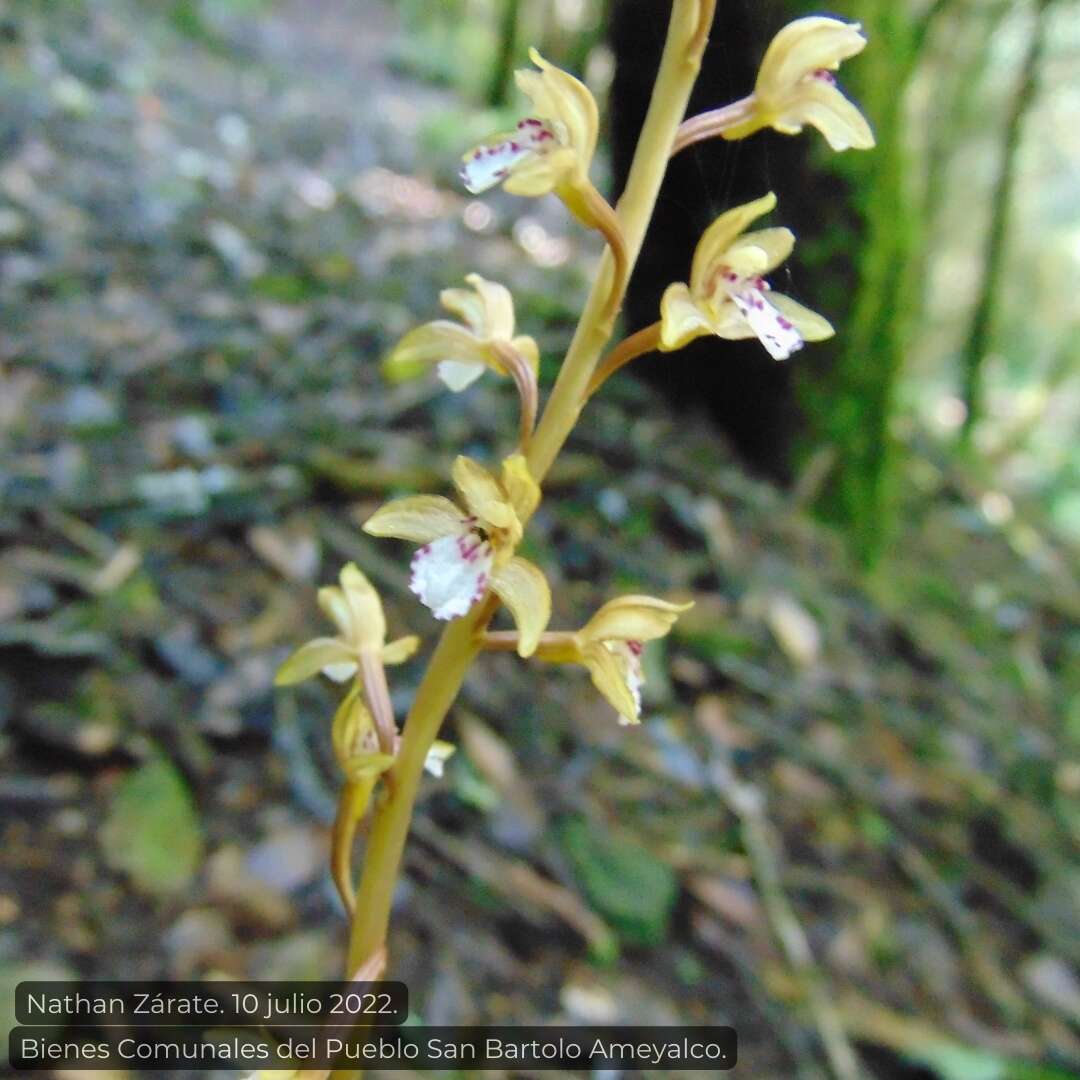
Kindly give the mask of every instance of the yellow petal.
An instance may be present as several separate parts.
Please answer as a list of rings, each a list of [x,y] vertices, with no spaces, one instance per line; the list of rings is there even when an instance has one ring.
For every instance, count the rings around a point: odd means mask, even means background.
[[[821,69],[836,70],[842,61],[859,53],[867,44],[859,23],[851,23],[825,16],[812,16],[795,20],[780,30],[769,45],[761,64],[754,93],[766,101],[785,91],[805,76]]]
[[[738,267],[730,261],[732,254],[740,252],[745,248],[752,248],[764,257],[760,261],[761,269],[757,270],[758,275],[768,273],[786,261],[794,247],[795,237],[791,230],[783,227],[777,227],[751,231],[740,236],[732,245],[724,260],[738,272]]]
[[[359,688],[355,686],[343,700],[332,721],[331,736],[335,758],[348,780],[375,779],[394,764],[394,756],[378,752],[378,741],[372,715]]]
[[[583,639],[589,642],[615,640],[644,642],[665,636],[679,616],[693,607],[693,603],[677,604],[645,595],[628,595],[610,601],[597,610],[580,633]]]
[[[734,303],[730,299],[719,303],[716,307],[716,314],[713,325],[713,332],[719,337],[725,340],[742,340],[758,337],[750,324],[740,312]],[[773,293],[766,294],[771,297]]]
[[[482,318],[483,336],[496,340],[508,340],[513,337],[515,324],[514,306],[511,294],[507,288],[502,285],[485,279],[478,274],[472,273],[466,276],[466,281],[472,286],[479,298],[483,314]]]
[[[367,578],[353,562],[344,566],[339,577],[342,592],[350,612],[350,627],[345,639],[356,648],[381,648],[385,640],[386,624],[380,597]]]
[[[530,471],[524,456],[516,453],[503,461],[500,479],[501,485],[519,520],[524,521],[531,517],[541,499],[541,491]]]
[[[400,381],[421,376],[433,364],[448,360],[464,363],[488,363],[484,343],[466,328],[447,320],[436,320],[416,328],[406,334],[383,360],[382,367],[384,376],[391,381]]]
[[[661,302],[661,331],[659,349],[665,352],[680,349],[696,338],[714,332],[707,313],[695,303],[686,285],[682,283],[674,283],[666,289]]]
[[[618,658],[599,642],[586,647],[583,656],[583,662],[589,672],[594,684],[625,721],[632,724],[638,723],[640,719],[637,704],[626,679],[624,670]]]
[[[495,478],[479,464],[460,454],[455,460],[452,467],[452,478],[472,516],[477,517],[483,526],[507,529],[513,528],[517,523],[513,509]]]
[[[723,256],[723,268],[725,272],[732,272],[740,278],[751,278],[763,275],[767,264],[767,255],[765,251],[758,247],[751,245],[743,245],[737,242],[726,250]],[[719,275],[714,275],[711,281],[714,291],[720,283]]]
[[[463,530],[463,522],[466,515],[450,500],[440,496],[420,495],[395,500],[378,509],[363,525],[363,530],[370,535],[382,537],[392,537],[424,544],[443,536],[459,533]]]
[[[806,123],[817,128],[825,137],[832,149],[839,152],[850,148],[867,149],[874,147],[875,141],[871,128],[859,109],[834,86],[827,83],[812,81],[801,88],[797,96],[773,117],[772,126],[784,134],[797,134]]]
[[[439,297],[441,305],[460,319],[472,333],[479,337],[485,337],[485,319],[483,303],[476,290],[457,287],[450,287],[440,291]]]
[[[595,150],[598,131],[598,109],[593,95],[585,85],[573,76],[546,61],[535,48],[530,48],[529,53],[530,61],[539,68],[539,72],[524,70],[515,73],[517,86],[533,100],[535,115],[539,118],[558,122],[565,126],[568,143],[577,153],[583,172],[587,171]]]
[[[570,175],[575,173],[578,167],[578,157],[572,149],[565,147],[547,153],[530,155],[514,166],[503,185],[504,190],[511,194],[527,197],[539,197],[551,193]]]
[[[517,652],[522,657],[528,657],[536,650],[539,639],[550,619],[551,607],[550,589],[544,575],[535,565],[519,557],[513,557],[502,567],[494,571],[491,580],[491,588],[507,606],[518,628],[519,639]]]
[[[342,589],[337,586],[326,586],[319,589],[317,593],[317,602],[321,610],[335,625],[343,638],[348,639],[351,627],[351,611]]]
[[[415,635],[408,635],[397,639],[385,645],[382,650],[382,658],[385,665],[395,665],[403,663],[413,656],[420,644],[420,638]]]
[[[824,317],[783,294],[771,290],[767,295],[768,301],[786,318],[792,323],[806,342],[814,342],[828,339],[834,335],[834,329]]]
[[[775,208],[776,196],[771,192],[756,200],[731,209],[718,217],[702,236],[695,251],[692,266],[690,285],[692,294],[699,297],[707,291],[710,278],[723,262],[723,255],[754,220]]]
[[[331,740],[335,757],[342,770],[348,773],[350,763],[356,756],[371,752],[377,748],[377,737],[374,730],[374,720],[365,702],[362,689],[359,685],[354,685],[343,698],[334,715],[331,726]]]
[[[336,638],[318,638],[306,643],[293,653],[278,669],[274,681],[276,686],[288,686],[301,682],[317,674],[329,665],[356,663],[355,653],[342,641]]]

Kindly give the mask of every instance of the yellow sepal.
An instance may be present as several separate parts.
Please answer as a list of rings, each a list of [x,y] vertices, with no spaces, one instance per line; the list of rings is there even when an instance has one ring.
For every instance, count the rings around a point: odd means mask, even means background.
[[[403,663],[414,655],[420,644],[420,638],[415,635],[407,635],[393,641],[384,646],[382,650],[382,659],[385,665],[395,665]]]
[[[355,671],[356,659],[352,650],[339,638],[315,638],[301,646],[286,659],[277,670],[274,680],[275,686],[290,686],[304,681],[323,671],[327,666],[352,664]]]
[[[524,455],[516,454],[505,459],[502,464],[500,478],[501,485],[519,520],[524,521],[531,517],[541,499],[541,490],[530,472]]]
[[[535,565],[520,557],[513,557],[492,573],[490,586],[508,608],[517,626],[519,635],[517,653],[524,658],[531,656],[536,649],[540,636],[546,628],[551,615],[551,599],[550,588],[544,575]]]
[[[678,604],[643,595],[627,595],[607,602],[592,616],[580,632],[582,638],[589,642],[618,640],[643,642],[657,639],[666,635],[680,615],[693,608],[693,603]]]
[[[520,527],[513,509],[498,482],[485,468],[466,456],[460,454],[455,460],[452,467],[452,479],[470,513],[479,519],[484,526],[515,531],[520,538]]]
[[[363,525],[363,531],[373,536],[394,538],[412,541],[419,544],[425,544],[439,537],[461,531],[464,515],[458,506],[444,496],[418,495],[394,500],[378,509]]]
[[[706,230],[699,241],[693,257],[690,282],[690,292],[697,298],[708,291],[711,277],[726,252],[753,221],[774,209],[776,205],[776,195],[770,192],[760,198],[733,208],[720,215]]]
[[[583,653],[582,661],[587,669],[595,686],[627,723],[636,724],[640,722],[640,718],[637,703],[627,681],[624,669],[617,656],[603,644],[596,642],[587,646]]]
[[[599,126],[598,109],[592,93],[580,80],[545,60],[535,48],[529,48],[529,59],[540,71],[522,70],[515,73],[516,84],[533,102],[535,115],[539,118],[563,125],[566,135],[565,141],[576,153],[580,169],[586,174],[595,152]]]

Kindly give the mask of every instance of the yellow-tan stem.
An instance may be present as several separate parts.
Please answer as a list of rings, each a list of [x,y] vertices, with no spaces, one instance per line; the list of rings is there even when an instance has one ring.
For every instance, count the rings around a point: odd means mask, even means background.
[[[517,652],[520,635],[515,631],[489,631],[483,635],[483,651],[506,652]],[[537,652],[538,657],[546,647],[563,646],[572,643],[575,637],[574,631],[548,631],[541,635],[538,643]]]
[[[625,188],[615,210],[626,252],[627,272],[633,271],[667,166],[672,146],[698,71],[714,4],[711,0],[675,0],[656,83]],[[586,391],[597,359],[612,333],[615,312],[621,302],[623,290],[613,291],[615,260],[609,248],[602,259],[601,268],[527,455],[530,470],[538,482],[542,481],[577,420],[586,400]]]
[[[451,623],[443,633],[422,680],[405,725],[387,796],[373,814],[350,940],[348,970],[353,970],[385,943],[395,882],[426,756],[460,688],[466,671],[480,649],[483,633],[498,603],[491,597],[474,612]]]
[[[633,360],[654,350],[659,346],[661,324],[657,322],[642,329],[624,339],[609,353],[595,371],[589,384],[587,392],[590,397],[615,373]]]
[[[753,94],[728,105],[699,114],[680,124],[670,155],[674,156],[691,145],[709,139],[721,136],[727,131],[746,122],[753,115],[755,108],[755,99]]]
[[[381,946],[353,970],[346,974],[348,979],[352,984],[378,981],[385,972],[387,961],[387,952],[385,946]],[[322,1029],[321,1034],[323,1041],[331,1037],[343,1038],[352,1028],[345,1028],[338,1024],[331,1022]],[[329,1069],[305,1071],[297,1073],[295,1080],[324,1080],[330,1073]],[[334,1070],[335,1077],[359,1080],[363,1075],[361,1070]],[[362,1026],[365,1022],[370,1025],[370,1018],[364,1018],[356,1021],[351,1027]]]
[[[461,686],[466,671],[482,646],[483,634],[498,602],[491,598],[470,615],[452,622],[444,631],[419,688],[404,729],[388,795],[374,813],[350,938],[349,971],[354,969],[385,943],[393,892],[426,755]],[[713,0],[674,0],[664,51],[651,102],[622,199],[616,211],[625,249],[627,272],[636,261],[658,193],[672,145],[698,71]],[[615,291],[615,255],[608,248],[557,381],[527,454],[528,465],[538,483],[543,479],[578,418],[593,368],[612,331],[614,316],[626,285]]]
[[[607,303],[600,317],[604,320],[613,319],[619,310],[629,278],[629,259],[620,224],[614,209],[590,182],[580,193],[588,212],[587,226],[595,228],[605,237],[612,260],[613,271]]]

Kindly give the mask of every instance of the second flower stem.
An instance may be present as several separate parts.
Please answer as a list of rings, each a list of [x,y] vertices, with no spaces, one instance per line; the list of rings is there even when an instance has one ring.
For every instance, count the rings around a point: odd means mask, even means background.
[[[588,386],[587,393],[591,396],[614,374],[631,361],[656,349],[660,341],[661,324],[657,322],[647,326],[626,338],[609,353],[595,371]]]

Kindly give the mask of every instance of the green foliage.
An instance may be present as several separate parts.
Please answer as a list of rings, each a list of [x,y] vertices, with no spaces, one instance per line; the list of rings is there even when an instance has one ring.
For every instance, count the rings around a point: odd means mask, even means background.
[[[644,847],[629,839],[601,831],[580,817],[563,821],[558,831],[558,839],[589,902],[616,930],[622,940],[632,945],[647,946],[660,944],[667,936],[669,921],[678,893],[678,886],[673,872]]]
[[[1011,1061],[998,1054],[988,1050],[949,1043],[933,1044],[909,1056],[914,1060],[931,1067],[942,1080],[1077,1080],[1077,1073],[1053,1067],[1024,1062]]]
[[[196,807],[184,779],[171,763],[159,757],[137,768],[126,776],[115,792],[101,835],[101,842],[107,860],[111,866],[128,874],[137,888],[151,895],[167,896],[183,892],[190,884],[201,863],[203,851],[203,834]]]
[[[478,97],[482,95],[489,80],[498,47],[496,29],[493,23],[470,15],[466,5],[452,0],[438,5],[404,2],[400,8],[402,33],[393,41],[390,63],[398,70],[436,84],[454,86]]]

